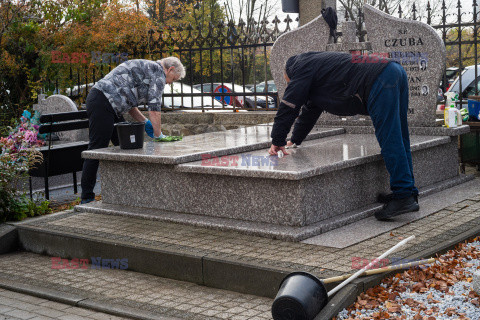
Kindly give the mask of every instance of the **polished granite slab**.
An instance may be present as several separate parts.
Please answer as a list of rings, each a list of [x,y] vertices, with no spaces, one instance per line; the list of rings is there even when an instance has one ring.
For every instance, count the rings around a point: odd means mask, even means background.
[[[176,172],[184,172],[258,178],[267,178],[291,180],[298,180],[320,175],[324,173],[349,168],[377,160],[381,160],[380,147],[374,135],[368,134],[342,134],[314,140],[306,141],[299,147],[294,149],[288,149],[289,155],[282,158],[268,155],[267,149],[264,149],[221,157],[204,158],[203,160],[181,164],[175,167]],[[451,138],[447,136],[411,136],[411,151],[433,147],[449,143]]]
[[[271,135],[272,125],[259,125],[232,130],[208,133],[189,136],[185,136],[182,141],[166,143],[162,143],[150,141],[144,143],[143,149],[123,150],[118,147],[111,147],[100,149],[85,151],[81,154],[85,158],[102,160],[123,161],[127,162],[148,163],[176,164],[200,160],[202,159],[202,155],[207,154],[214,156],[220,156],[229,154],[245,152],[270,147],[271,143],[270,133]],[[343,134],[346,131],[342,128],[323,128],[317,127],[308,135],[307,140],[316,139],[333,135]]]
[[[268,223],[287,226],[305,226],[330,219],[335,219],[340,215],[374,204],[378,192],[388,192],[388,174],[380,154],[380,149],[373,135],[355,135],[343,134],[304,142],[300,148],[293,150],[294,154],[280,158],[268,156],[266,148],[248,153],[232,154],[223,158],[229,165],[236,161],[239,166],[205,166],[208,159],[186,164],[175,165],[107,160],[100,161],[103,203],[144,209],[149,208],[179,213]],[[422,187],[458,177],[457,142],[448,137],[412,136],[412,154],[417,187]],[[254,158],[260,164],[242,167],[242,156],[248,156],[250,160]]]
[[[470,132],[470,125],[460,125],[462,126],[448,128],[443,126],[427,127],[416,127],[410,126],[409,131],[410,135],[444,136],[449,136],[453,137],[462,135]],[[375,131],[372,125],[345,125],[343,126],[347,133],[358,134],[374,134]],[[318,127],[327,127],[325,126],[318,125]]]

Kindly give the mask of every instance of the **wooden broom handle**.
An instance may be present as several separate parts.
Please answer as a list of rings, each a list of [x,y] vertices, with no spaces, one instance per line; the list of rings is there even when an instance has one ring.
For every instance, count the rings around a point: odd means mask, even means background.
[[[384,273],[397,270],[410,268],[411,267],[416,266],[433,263],[435,260],[435,258],[429,258],[431,259],[427,259],[415,261],[408,263],[388,266],[388,267],[377,268],[375,269],[367,270],[362,276],[374,275],[375,274]],[[336,282],[342,281],[349,278],[353,274],[348,274],[346,275],[340,276],[323,279],[322,282],[326,284]]]

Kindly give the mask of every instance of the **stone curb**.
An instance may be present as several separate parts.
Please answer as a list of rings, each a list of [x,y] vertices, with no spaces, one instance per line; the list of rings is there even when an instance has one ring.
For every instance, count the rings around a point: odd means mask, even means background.
[[[314,319],[315,320],[328,320],[335,316],[342,310],[352,304],[360,293],[365,292],[370,288],[380,284],[382,280],[400,271],[393,271],[391,272],[367,277],[355,280],[337,293]],[[430,248],[407,257],[406,260],[416,260],[423,259],[427,257],[433,257],[437,254],[442,254],[453,248],[458,244],[464,241],[480,235],[480,225],[479,225],[464,232],[450,239]]]
[[[165,278],[195,283],[209,287],[265,297],[274,298],[278,290],[278,285],[285,276],[292,271],[279,267],[270,267],[252,262],[247,263],[225,258],[221,258],[207,254],[196,254],[174,249],[156,249],[149,246],[139,247],[121,242],[69,234],[27,226],[18,226],[19,242],[26,251],[53,256],[85,258],[81,255],[93,248],[96,251],[84,257],[109,255],[127,257],[129,264],[129,270]]]
[[[7,252],[15,251],[18,247],[19,242],[18,241],[18,235],[17,228],[14,226],[9,225],[5,224],[6,225],[0,225],[0,254],[9,253]]]
[[[39,286],[35,286],[16,282],[0,277],[0,288],[20,293],[29,295],[48,300],[64,304],[118,316],[141,320],[179,320],[178,318],[164,317],[154,313],[137,309],[112,304],[101,301],[72,294],[49,289]]]

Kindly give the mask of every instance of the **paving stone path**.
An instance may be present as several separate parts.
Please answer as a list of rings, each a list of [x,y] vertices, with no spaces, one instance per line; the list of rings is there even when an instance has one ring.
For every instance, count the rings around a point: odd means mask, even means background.
[[[119,317],[103,313],[93,311],[47,300],[11,291],[5,290],[0,288],[0,320],[15,320],[19,319],[40,320],[56,319],[61,320],[87,320],[91,319],[100,320],[115,320],[128,319],[123,317]]]
[[[55,216],[29,221],[26,225],[46,230],[72,234],[89,238],[107,239],[141,246],[166,249],[181,252],[193,253],[220,259],[233,259],[238,262],[292,270],[299,270],[311,272],[321,277],[331,277],[352,272],[352,259],[359,258],[370,260],[375,258],[399,242],[401,238],[416,235],[415,239],[407,244],[404,249],[394,254],[395,258],[402,259],[443,242],[463,232],[480,224],[480,194],[438,211],[426,217],[345,248],[337,248],[301,243],[290,242],[210,229],[200,228],[160,221],[154,221],[138,218],[87,213],[69,212]]]
[[[440,244],[448,242],[465,232],[480,227],[480,195],[476,195],[395,229],[344,248],[338,248],[302,243],[288,242],[236,233],[136,218],[68,211],[60,214],[25,221],[24,225],[39,230],[72,234],[89,239],[112,240],[120,244],[198,254],[204,257],[210,257],[242,263],[286,270],[302,270],[311,272],[322,278],[352,272],[352,258],[357,257],[370,260],[395,244],[402,238],[413,235],[417,237],[394,255],[398,258],[412,257]],[[40,287],[66,294],[73,294],[107,304],[141,310],[176,319],[220,319],[245,320],[250,319],[271,319],[271,299],[206,287],[191,283],[167,279],[131,271],[106,269],[52,269],[52,257],[26,252],[17,252],[0,256],[0,284],[3,279],[21,284]],[[2,299],[9,299],[2,290],[0,294],[0,306],[10,307],[10,303],[2,303]]]
[[[0,259],[0,278],[8,279],[15,282],[37,286],[61,292],[78,294],[99,301],[153,312],[163,316],[181,319],[193,319],[197,320],[216,319],[245,320],[250,319],[271,319],[270,310],[272,299],[264,298],[201,286],[191,283],[162,278],[130,271],[114,269],[52,269],[52,261],[50,257],[24,252],[2,255]],[[18,266],[29,266],[27,270]],[[18,303],[19,308],[23,303]],[[10,301],[5,304],[9,305]]]

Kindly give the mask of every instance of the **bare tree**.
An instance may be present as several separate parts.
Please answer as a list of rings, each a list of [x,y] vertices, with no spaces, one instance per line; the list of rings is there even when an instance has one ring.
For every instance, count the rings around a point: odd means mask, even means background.
[[[432,17],[431,23],[438,23],[440,22],[438,18],[442,11],[442,1],[432,0],[420,0],[422,1],[414,0],[337,0],[340,4],[339,10],[339,15],[344,16],[348,16],[348,19],[356,22],[357,30],[360,31],[362,30],[361,20],[359,18],[359,12],[365,3],[371,5],[384,12],[394,16],[410,19],[416,18],[415,19],[427,22],[427,17],[428,13],[427,8],[430,8],[431,19]],[[447,1],[446,5],[448,13],[456,7],[455,1]]]
[[[240,22],[241,21],[245,22],[245,31],[249,34],[253,32],[259,32],[262,24],[254,22],[260,22],[266,19],[270,19],[275,12],[275,7],[277,0],[224,0],[223,3],[225,8],[227,19],[230,21]]]
[[[228,21],[235,23],[240,31],[239,35],[245,39],[249,39],[250,43],[259,42],[263,40],[262,35],[268,30],[264,30],[275,15],[277,6],[279,0],[223,0],[223,3]],[[239,60],[244,62],[241,67],[243,73],[247,82],[255,80],[256,58],[257,53],[254,47],[237,53]]]

